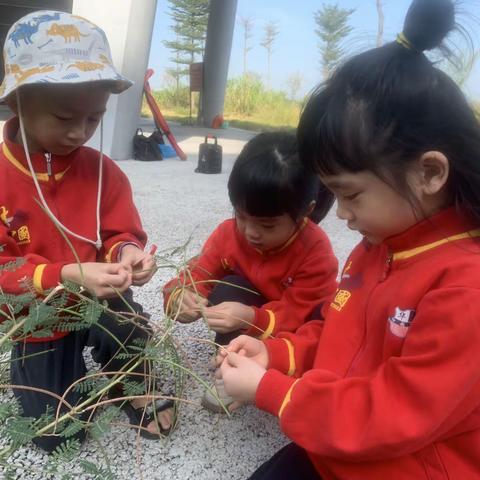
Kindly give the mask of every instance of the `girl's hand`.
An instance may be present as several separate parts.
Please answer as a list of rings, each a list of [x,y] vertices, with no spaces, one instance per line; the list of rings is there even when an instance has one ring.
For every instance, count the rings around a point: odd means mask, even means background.
[[[177,297],[180,302],[181,298],[181,303],[178,307],[176,304],[173,308],[174,316],[176,320],[182,323],[190,323],[198,319],[201,315],[202,311],[208,304],[208,300],[200,295],[188,289],[186,289]],[[179,310],[178,316],[177,314],[178,308]]]
[[[226,357],[231,353],[236,353],[242,356],[244,356],[256,362],[257,364],[265,369],[268,367],[269,360],[268,351],[263,341],[257,339],[246,335],[241,335],[230,342],[230,344],[225,348],[220,348],[216,359],[217,367],[220,367]]]
[[[134,245],[128,244],[122,248],[119,260],[121,265],[122,265],[132,273],[132,284],[136,286],[141,286],[148,282],[153,276],[156,270],[156,266],[155,259],[153,255],[145,252]]]
[[[211,329],[218,333],[227,333],[247,328],[253,323],[255,315],[254,309],[251,307],[238,302],[223,302],[219,304],[205,309],[204,315]]]
[[[220,368],[221,377],[224,382],[225,391],[238,402],[246,403],[255,401],[256,393],[258,386],[267,370],[254,361],[241,355],[232,352],[227,355]]]
[[[116,291],[123,292],[131,286],[132,282],[132,273],[121,264],[100,263],[94,262],[81,263],[81,270],[79,264],[72,264],[66,265],[62,268],[61,273],[62,282],[67,280],[81,285],[93,294],[99,298],[106,298],[118,295]]]

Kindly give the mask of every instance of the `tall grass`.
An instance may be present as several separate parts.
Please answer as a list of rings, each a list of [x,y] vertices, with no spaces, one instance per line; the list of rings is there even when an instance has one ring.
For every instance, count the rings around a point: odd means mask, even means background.
[[[285,92],[267,89],[259,77],[254,74],[247,74],[240,77],[230,79],[227,83],[225,98],[224,117],[231,125],[254,130],[266,130],[274,128],[296,128],[301,110],[301,102],[289,99]],[[164,115],[168,119],[178,120],[187,117],[189,113],[189,91],[187,87],[183,87],[177,92],[173,87],[155,91],[154,95]],[[142,110],[142,115],[151,116],[148,107],[144,104]],[[193,115],[198,114],[194,108]],[[198,101],[193,101],[196,106]]]

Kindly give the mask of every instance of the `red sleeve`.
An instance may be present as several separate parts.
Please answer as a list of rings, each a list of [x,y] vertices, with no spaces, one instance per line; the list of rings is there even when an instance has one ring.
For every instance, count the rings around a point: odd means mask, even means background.
[[[102,196],[101,223],[101,233],[105,254],[105,259],[109,262],[116,262],[118,253],[121,246],[125,243],[133,243],[143,250],[147,240],[147,236],[143,229],[138,212],[134,204],[131,186],[126,176],[114,162],[108,158],[104,158],[104,178]]]
[[[296,333],[291,333],[287,332],[279,334],[277,338],[273,339],[268,339],[264,341],[268,351],[269,359],[269,368],[275,369],[289,376],[299,377],[306,371],[312,368],[321,334],[323,329],[323,320],[313,320],[308,322],[298,329]]]
[[[25,293],[32,286],[39,295],[43,295],[44,291],[56,287],[61,280],[61,272],[62,268],[67,262],[52,263],[42,256],[34,254],[29,254],[23,257],[15,241],[8,234],[6,227],[0,222],[0,287],[4,293],[15,294]]]
[[[287,287],[283,295],[279,300],[268,302],[260,308],[255,308],[255,317],[253,325],[247,330],[246,334],[264,339],[281,332],[295,331],[307,321],[315,308],[324,304],[335,292],[337,285],[336,279],[338,270],[338,262],[330,248],[326,252],[323,244],[318,244],[317,248],[310,251],[298,271],[294,273],[293,284]]]
[[[256,402],[258,407],[279,416],[282,429],[293,441],[310,452],[323,456],[360,462],[397,457],[417,451],[441,438],[458,425],[477,407],[480,396],[480,370],[478,366],[478,347],[480,343],[480,294],[478,290],[457,287],[441,289],[429,292],[418,306],[416,316],[405,341],[401,356],[387,358],[372,375],[367,376],[340,378],[331,372],[319,369],[310,370],[299,379],[295,380],[275,370],[267,370],[257,390]]]
[[[180,272],[179,276],[169,281],[163,288],[164,300],[164,307],[166,310],[171,295],[178,288],[182,288],[194,285],[200,295],[207,297],[216,284],[210,280],[217,280],[223,277],[226,271],[225,267],[222,263],[222,254],[225,250],[225,239],[226,221],[215,229],[208,239],[203,247],[200,255],[189,262],[188,271]]]

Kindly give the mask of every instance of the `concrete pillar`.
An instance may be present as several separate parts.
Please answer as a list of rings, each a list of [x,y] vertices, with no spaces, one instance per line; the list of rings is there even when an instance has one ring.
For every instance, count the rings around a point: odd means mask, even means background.
[[[237,0],[211,0],[210,5],[204,61],[204,87],[202,101],[202,110],[204,126],[210,127],[215,116],[219,114],[223,114],[225,94],[230,56],[237,8]]]
[[[156,8],[157,0],[79,0],[73,0],[73,13],[84,17],[95,23],[105,31],[110,44],[114,64],[122,74],[134,81],[134,85],[125,92],[119,95],[112,95],[108,103],[107,112],[104,117],[104,136],[103,149],[106,154],[117,160],[132,158],[132,141],[139,119],[143,89],[143,81],[148,62]],[[100,134],[98,130],[88,145],[98,149],[100,145]]]

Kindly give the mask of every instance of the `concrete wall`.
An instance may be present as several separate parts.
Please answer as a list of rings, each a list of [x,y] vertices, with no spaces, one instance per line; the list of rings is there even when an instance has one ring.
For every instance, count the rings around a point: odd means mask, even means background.
[[[134,81],[134,85],[121,95],[112,95],[109,101],[107,111],[104,117],[104,141],[103,149],[106,154],[117,160],[132,158],[132,139],[138,124],[143,88],[143,79],[147,66],[149,55],[157,0],[73,0],[73,13],[85,17],[104,29],[109,40],[114,64],[125,76]],[[98,130],[88,144],[96,148],[100,148],[100,134]]]

